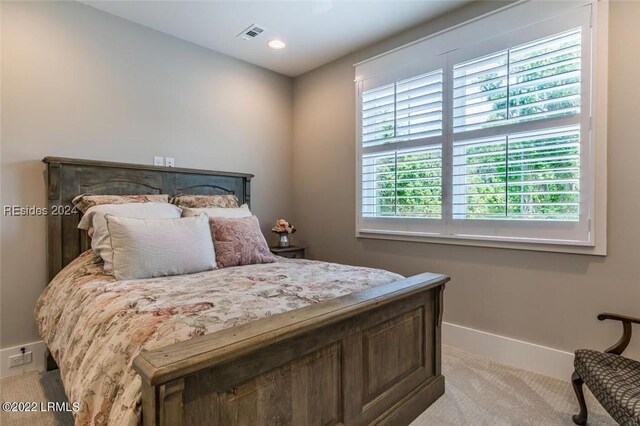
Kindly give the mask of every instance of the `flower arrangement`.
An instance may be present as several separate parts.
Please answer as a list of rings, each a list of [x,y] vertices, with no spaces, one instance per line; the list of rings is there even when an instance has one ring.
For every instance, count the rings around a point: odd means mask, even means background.
[[[284,219],[278,219],[274,227],[272,228],[272,232],[279,234],[292,234],[296,232],[296,229],[291,223]]]

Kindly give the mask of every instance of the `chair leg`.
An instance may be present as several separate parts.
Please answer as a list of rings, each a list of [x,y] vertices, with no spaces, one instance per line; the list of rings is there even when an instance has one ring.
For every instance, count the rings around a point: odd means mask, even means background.
[[[586,424],[588,415],[586,403],[582,387],[584,382],[583,381],[576,371],[574,371],[571,378],[573,387],[579,404],[580,410],[578,414],[571,416],[574,423],[581,426]]]

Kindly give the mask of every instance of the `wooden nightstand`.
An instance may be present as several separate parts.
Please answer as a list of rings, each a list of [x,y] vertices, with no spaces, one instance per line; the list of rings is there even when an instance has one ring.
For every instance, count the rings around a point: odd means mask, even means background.
[[[270,252],[276,255],[288,258],[299,259],[305,259],[305,251],[307,247],[303,246],[292,246],[285,248],[281,248],[276,246],[274,247],[270,247]]]

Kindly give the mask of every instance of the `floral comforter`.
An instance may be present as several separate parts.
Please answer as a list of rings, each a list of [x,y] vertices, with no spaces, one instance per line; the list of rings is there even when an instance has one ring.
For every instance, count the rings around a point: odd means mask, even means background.
[[[132,367],[132,360],[143,350],[150,350],[266,317],[397,280],[400,275],[381,270],[305,260],[290,260],[281,258],[275,263],[227,268],[195,274],[151,279],[119,281],[104,273],[101,263],[88,250],[62,270],[44,291],[36,305],[35,314],[40,333],[58,364],[69,403],[78,402],[81,408],[75,414],[76,425],[132,425],[140,422],[141,380]]]

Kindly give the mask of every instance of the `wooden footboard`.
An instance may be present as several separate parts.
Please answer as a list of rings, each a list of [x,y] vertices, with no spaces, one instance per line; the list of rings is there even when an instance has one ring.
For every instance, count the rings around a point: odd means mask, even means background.
[[[211,334],[144,353],[135,358],[134,366],[143,381],[142,410],[144,425],[314,425],[408,424],[444,392],[444,380],[440,368],[441,345],[440,341],[444,284],[450,279],[442,275],[425,273],[388,284]]]

